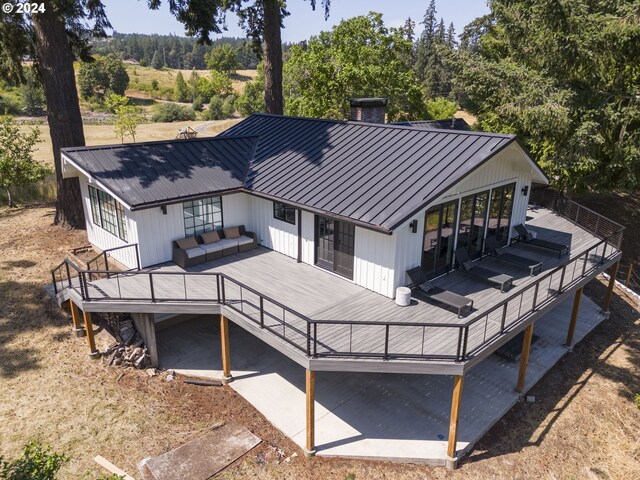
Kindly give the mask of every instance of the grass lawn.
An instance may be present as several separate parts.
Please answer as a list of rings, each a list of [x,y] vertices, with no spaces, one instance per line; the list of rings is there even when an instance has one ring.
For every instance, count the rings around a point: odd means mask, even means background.
[[[230,388],[207,388],[166,381],[163,374],[152,378],[144,372],[107,367],[103,360],[89,360],[86,339],[71,337],[69,317],[48,299],[41,287],[50,281],[50,269],[60,262],[68,248],[87,243],[84,231],[68,231],[52,225],[54,210],[48,205],[14,209],[0,208],[0,402],[0,455],[13,459],[28,440],[37,439],[73,457],[61,472],[60,479],[96,478],[102,471],[91,459],[99,454],[137,477],[136,463],[144,457],[157,455],[186,442],[217,423],[233,418],[263,439],[263,443],[220,474],[225,479],[426,479],[534,479],[640,479],[640,413],[632,401],[633,394],[640,393],[640,307],[619,292],[613,297],[611,319],[598,327],[529,392],[536,397],[536,403],[518,403],[479,443],[474,451],[454,473],[441,468],[344,459],[304,458],[303,453]],[[289,462],[260,464],[256,457],[273,451],[271,444],[283,449],[286,455],[299,454]],[[605,286],[597,280],[588,286],[585,293],[598,302],[603,297]],[[105,331],[97,333],[97,347],[103,349],[111,340]],[[636,221],[626,234],[638,237],[640,229]]]

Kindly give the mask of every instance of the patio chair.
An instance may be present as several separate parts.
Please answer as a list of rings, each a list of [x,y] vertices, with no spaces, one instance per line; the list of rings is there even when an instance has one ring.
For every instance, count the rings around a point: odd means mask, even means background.
[[[504,251],[504,247],[501,246],[495,237],[486,237],[485,244],[491,255],[500,260],[528,269],[531,276],[542,271],[543,262],[526,257],[517,255]]]
[[[569,254],[570,247],[567,245],[558,243],[536,238],[529,232],[523,224],[515,225],[515,229],[519,236],[518,241],[525,243],[523,244],[554,251],[558,254],[558,258],[562,257],[562,255]]]
[[[510,275],[498,273],[486,268],[475,265],[470,259],[466,250],[462,247],[453,252],[460,267],[460,271],[474,277],[479,280],[491,284],[495,285],[500,287],[501,292],[504,292],[508,290],[512,287],[513,279]]]
[[[416,267],[406,272],[412,283],[410,286],[414,288],[414,291],[429,300],[457,309],[458,318],[461,318],[463,309],[468,309],[469,314],[473,309],[473,299],[468,298],[450,291],[441,288],[434,285],[428,281],[424,272],[421,267]]]

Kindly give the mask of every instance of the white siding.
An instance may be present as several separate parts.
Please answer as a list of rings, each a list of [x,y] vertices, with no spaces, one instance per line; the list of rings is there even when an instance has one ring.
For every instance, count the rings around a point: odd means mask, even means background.
[[[80,174],[79,178],[83,202],[83,206],[85,217],[88,241],[98,249],[101,250],[137,243],[138,241],[135,218],[135,214],[125,207],[125,211],[127,234],[127,242],[105,230],[100,226],[93,224],[88,187],[89,184],[86,177]],[[136,267],[136,258],[134,248],[118,250],[111,253],[112,256],[127,267],[132,268]]]
[[[403,223],[394,231],[395,243],[395,272],[394,287],[408,284],[406,270],[420,265],[425,216],[425,212],[429,207],[467,196],[471,194],[508,184],[515,183],[514,200],[511,225],[512,227],[525,221],[528,197],[522,194],[523,187],[528,186],[530,192],[532,179],[539,179],[539,174],[530,164],[519,146],[512,144],[486,163],[450,189],[429,205]],[[409,228],[409,223],[414,219],[418,221],[417,234],[412,233]]]
[[[243,225],[250,231],[252,226],[251,221],[251,213],[250,206],[251,200],[250,196],[244,193],[234,193],[236,194],[224,195],[222,197],[223,222],[225,227],[231,227]]]
[[[302,211],[302,216],[302,262],[313,265],[315,261],[315,215],[309,212]]]
[[[297,214],[296,217],[296,224],[291,224],[274,218],[273,213],[273,201],[255,196],[251,196],[251,227],[257,235],[258,243],[268,248],[286,255],[293,258],[297,258],[297,247],[298,243],[297,234]]]
[[[155,207],[134,212],[137,224],[141,262],[142,266],[144,267],[172,260],[172,241],[177,239],[184,238],[185,234],[184,229],[183,209],[181,204],[167,205],[165,215],[160,207]]]
[[[394,297],[394,267],[395,237],[356,226],[355,231],[354,276],[354,282],[359,285],[378,293],[390,297]]]

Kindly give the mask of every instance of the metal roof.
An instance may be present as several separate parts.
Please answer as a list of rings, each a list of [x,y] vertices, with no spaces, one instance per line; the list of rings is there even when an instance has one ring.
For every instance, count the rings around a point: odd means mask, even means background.
[[[249,137],[226,137],[151,142],[95,147],[68,148],[62,149],[63,154],[82,170],[103,184],[121,200],[134,210],[185,198],[191,198],[241,188],[258,139]]]
[[[410,121],[392,122],[391,125],[401,125],[429,129],[446,129],[470,131],[471,129],[470,125],[462,118],[454,118],[449,119],[429,120]]]
[[[220,136],[256,136],[260,138],[244,185],[248,190],[320,212],[325,212],[369,225],[380,230],[391,231],[416,211],[425,206],[514,140],[513,135],[447,130],[434,130],[397,125],[302,118],[263,114],[255,114],[224,132]]]

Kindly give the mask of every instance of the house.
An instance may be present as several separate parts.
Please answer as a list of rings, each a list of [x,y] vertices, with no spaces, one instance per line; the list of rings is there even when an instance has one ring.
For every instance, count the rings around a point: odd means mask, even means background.
[[[522,393],[534,323],[562,300],[573,294],[578,303],[584,284],[619,261],[623,227],[573,202],[562,203],[557,212],[542,208],[530,219],[527,210],[533,185],[548,185],[547,177],[513,135],[384,123],[384,99],[353,99],[353,122],[254,114],[216,137],[120,145],[62,149],[64,177],[79,177],[90,242],[129,269],[124,273],[85,271],[66,259],[52,274],[57,301],[70,301],[78,329],[81,308],[92,352],[91,312],[131,312],[151,349],[155,345],[154,323],[159,315],[220,312],[224,375],[231,375],[227,320],[233,321],[306,369],[307,407],[307,450],[314,451],[314,373],[320,371],[385,372],[455,376],[447,456],[459,459],[456,438],[464,374],[525,330],[517,389]],[[173,241],[236,225],[253,232],[260,247],[231,259],[215,260],[186,271],[172,264]],[[435,287],[471,301],[471,310],[466,317],[416,296],[407,307],[394,304],[398,289],[411,283],[406,272],[418,266]],[[543,268],[532,276],[487,254],[487,237],[516,254],[525,253]],[[508,292],[485,285],[456,268],[463,263],[465,267],[489,266],[514,285]],[[568,247],[558,254],[531,247],[514,227],[526,224],[540,242],[559,242]],[[566,344],[572,345],[577,306],[571,318]],[[455,262],[462,255],[472,260]]]

